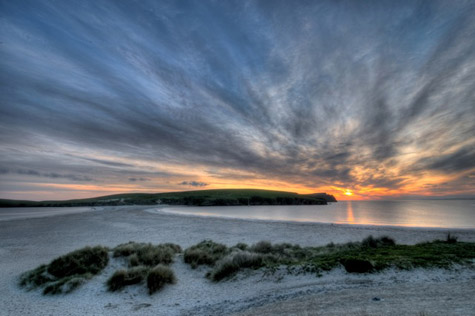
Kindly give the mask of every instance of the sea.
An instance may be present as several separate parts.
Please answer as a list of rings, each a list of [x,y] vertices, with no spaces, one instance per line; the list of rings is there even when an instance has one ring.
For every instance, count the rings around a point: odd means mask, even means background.
[[[448,228],[475,228],[475,200],[404,200],[388,201],[375,200],[371,201],[343,201],[321,205],[262,206],[224,206],[202,207],[167,207],[157,210],[161,212],[188,215],[258,220],[326,223],[358,225],[398,226],[413,227]]]
[[[0,208],[0,221],[4,221],[20,219],[24,219],[62,215],[87,212],[96,211],[97,208],[93,207],[18,207],[16,208]]]
[[[144,206],[144,210],[151,210],[155,212],[197,216],[257,220],[326,223],[356,225],[398,226],[413,227],[442,228],[466,228],[475,229],[475,200],[407,200],[385,201],[343,201],[321,205],[258,206],[223,206],[201,207],[173,206],[162,206],[155,208]],[[99,212],[104,208],[84,207],[30,207],[26,208],[0,208],[0,221],[62,215],[86,212]]]

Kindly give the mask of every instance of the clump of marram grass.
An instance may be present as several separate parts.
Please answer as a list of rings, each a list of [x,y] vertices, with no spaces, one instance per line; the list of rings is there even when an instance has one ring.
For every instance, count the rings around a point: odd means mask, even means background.
[[[256,269],[260,268],[264,266],[264,255],[247,251],[236,251],[219,260],[215,265],[208,275],[209,278],[214,281],[219,281],[225,278],[232,276],[242,269]]]
[[[145,279],[149,272],[150,268],[143,266],[137,266],[131,268],[127,270],[122,269],[117,271],[110,277],[106,283],[109,291],[117,291],[121,289],[126,286],[141,283]]]
[[[56,282],[52,282],[45,287],[43,293],[46,294],[54,294],[69,293],[71,292],[94,276],[88,273],[88,274],[79,275],[75,275],[67,277],[62,278]]]
[[[272,244],[268,241],[260,241],[251,247],[251,251],[259,253],[267,254],[272,252]]]
[[[387,236],[383,236],[378,238],[374,238],[371,234],[368,237],[362,240],[361,245],[364,247],[374,248],[392,246],[396,245],[395,240]]]
[[[77,250],[55,259],[49,264],[47,271],[52,275],[59,278],[64,277],[83,274],[87,273],[96,274],[102,270],[107,265],[109,260],[108,249],[100,246],[94,247],[87,247]]]
[[[230,250],[236,249],[243,250],[247,250],[249,248],[247,244],[243,243],[238,243],[230,248],[232,249]]]
[[[162,288],[167,284],[172,284],[176,283],[176,278],[173,271],[169,267],[162,265],[158,265],[151,269],[148,274],[147,279],[147,285],[150,295],[154,293]]]
[[[222,258],[229,253],[229,249],[223,244],[216,243],[210,240],[205,240],[197,244],[188,248],[184,252],[184,262],[190,264],[193,269],[200,265],[214,265],[218,260]]]
[[[145,243],[127,242],[129,243],[121,244],[114,248],[113,253],[113,257],[125,257],[128,259],[128,263],[130,267],[143,265],[151,267],[159,264],[163,264],[167,265],[173,262],[174,255],[182,251],[179,245],[169,243],[154,245],[150,243]]]
[[[165,266],[172,263],[174,256],[182,251],[179,245],[168,243],[153,245],[149,243],[143,243],[130,242],[121,244],[114,248],[113,257],[125,257],[128,263],[129,269],[125,270],[124,269],[116,271],[107,282],[107,286],[110,291],[117,291],[127,286],[141,283],[146,280],[150,295],[160,289],[165,283],[174,283],[176,280],[172,270]]]
[[[49,282],[52,282],[56,279],[52,275],[48,274],[47,271],[48,265],[40,265],[40,266],[30,271],[24,273],[20,276],[20,280],[19,285],[28,289],[29,290],[39,287]]]
[[[55,294],[68,293],[72,291],[101,271],[107,266],[109,260],[108,249],[100,245],[95,247],[86,247],[69,253],[63,256],[56,258],[47,265],[42,265],[33,270],[27,272],[21,275],[19,285],[29,290],[39,288],[43,288],[43,294]]]
[[[109,291],[114,292],[122,289],[127,286],[143,283],[146,280],[150,295],[161,289],[165,284],[173,284],[176,282],[176,278],[172,269],[164,265],[160,264],[152,268],[145,266],[138,266],[130,268],[126,270],[125,269],[117,270],[108,280],[106,284]]]

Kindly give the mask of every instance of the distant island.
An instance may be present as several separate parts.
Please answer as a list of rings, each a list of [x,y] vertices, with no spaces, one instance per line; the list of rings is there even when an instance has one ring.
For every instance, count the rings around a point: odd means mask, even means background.
[[[0,199],[0,207],[62,207],[85,206],[106,206],[129,205],[158,205],[162,204],[171,205],[208,206],[270,205],[325,205],[329,202],[337,202],[334,196],[325,193],[303,194],[299,194],[291,192],[250,189],[220,189],[218,190],[204,190],[177,192],[159,193],[135,193],[111,195],[84,199],[41,201],[14,200]]]

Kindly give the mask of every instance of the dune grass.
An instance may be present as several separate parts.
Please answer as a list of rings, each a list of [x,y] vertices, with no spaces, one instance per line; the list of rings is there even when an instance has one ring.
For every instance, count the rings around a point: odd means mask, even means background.
[[[315,273],[319,275],[324,271],[328,271],[341,266],[349,273],[373,273],[389,268],[394,268],[406,270],[417,268],[449,268],[456,264],[475,267],[475,243],[459,242],[457,237],[449,234],[445,240],[438,240],[411,245],[398,245],[392,238],[384,236],[377,238],[370,236],[361,241],[342,244],[330,244],[319,247],[302,247],[298,245],[286,243],[274,244],[268,241],[263,241],[250,245],[239,243],[231,247],[209,240],[205,240],[186,249],[183,256],[184,262],[195,268],[203,264],[210,268],[206,275],[211,280],[217,282],[228,279],[244,269],[256,269],[265,268],[272,272],[283,266],[287,266],[288,271]],[[116,271],[108,280],[106,284],[109,291],[118,291],[129,285],[145,283],[151,295],[168,284],[174,284],[177,278],[169,267],[177,253],[182,252],[181,246],[171,243],[157,244],[128,242],[119,245],[112,250],[113,257],[125,259],[126,267]],[[109,249],[101,246],[82,248],[52,260],[49,264],[40,266],[21,275],[19,285],[28,290],[40,288],[44,294],[58,294],[71,292],[103,270],[109,262]]]
[[[176,278],[173,271],[168,267],[160,264],[150,270],[147,276],[147,286],[149,290],[150,295],[154,293],[162,288],[167,284],[172,284],[176,283]]]
[[[146,280],[149,293],[152,294],[159,290],[166,284],[172,284],[176,282],[176,278],[173,272],[167,265],[171,264],[176,254],[182,252],[181,246],[175,244],[169,243],[154,245],[150,243],[143,243],[130,242],[119,245],[113,249],[113,257],[124,257],[127,261],[128,269],[122,269],[115,272],[107,281],[107,286],[109,291],[117,291],[127,286],[141,283]]]
[[[205,240],[197,244],[186,249],[184,253],[184,262],[190,264],[193,269],[200,265],[214,265],[217,261],[223,257],[228,254],[229,250],[226,245],[222,244],[216,243],[210,240]]]
[[[217,262],[213,269],[206,275],[214,281],[219,281],[238,272],[239,270],[247,268],[252,269],[257,269],[265,266],[264,256],[260,254],[247,251],[237,251],[231,253]]]
[[[150,268],[143,266],[137,266],[126,270],[122,269],[117,271],[109,278],[107,282],[107,286],[109,291],[117,291],[121,289],[126,286],[141,283],[147,276],[149,272]]]
[[[130,267],[143,265],[151,267],[159,264],[163,264],[167,265],[173,262],[173,257],[178,253],[183,252],[180,246],[175,244],[169,243],[154,245],[150,243],[143,243],[129,242],[124,244],[119,245],[113,249],[113,257],[125,257],[128,259],[128,263]]]
[[[112,250],[114,258],[126,258],[127,269],[121,269],[115,272],[106,282],[107,288],[111,291],[117,291],[127,286],[147,282],[150,294],[159,290],[166,284],[172,284],[176,282],[176,278],[173,272],[167,265],[171,264],[175,255],[182,251],[179,245],[168,243],[153,245],[149,243],[140,243],[131,242],[124,244],[120,244]],[[104,269],[109,261],[109,249],[101,246],[87,247],[69,253],[53,260],[48,265],[42,265],[33,270],[24,273],[20,276],[19,285],[28,290],[41,288],[44,294],[55,294],[70,293]]]
[[[383,243],[375,246],[367,245],[364,240],[361,244],[351,245],[352,246],[344,245],[337,247],[332,251],[308,258],[305,263],[312,267],[315,271],[322,270],[330,270],[342,263],[347,272],[376,272],[388,268],[393,267],[405,270],[416,268],[448,268],[454,264],[471,264],[475,258],[475,243],[451,242],[437,240],[437,241],[421,243],[414,245],[399,245],[390,243],[388,244]]]
[[[162,264],[159,264],[154,267],[144,266],[136,266],[126,270],[124,269],[117,270],[108,280],[106,284],[109,291],[113,292],[118,291],[127,286],[143,283],[145,280],[150,295],[160,290],[167,284],[172,284],[176,283],[176,278],[172,269],[167,266]]]
[[[449,268],[455,264],[467,265],[472,266],[475,258],[475,243],[457,242],[456,237],[450,236],[444,241],[439,240],[411,245],[397,245],[393,239],[385,236],[377,238],[370,236],[359,242],[352,242],[344,244],[331,244],[321,247],[303,247],[286,243],[278,244],[273,244],[268,241],[261,241],[251,246],[240,244],[229,248],[211,241],[204,241],[185,250],[185,254],[191,253],[191,258],[185,257],[185,262],[193,266],[200,264],[208,264],[212,269],[206,274],[212,281],[221,281],[234,275],[242,269],[257,269],[265,267],[271,270],[283,265],[289,267],[289,271],[296,270],[319,274],[324,271],[329,271],[340,266],[350,273],[373,273],[392,267],[407,270],[417,268]],[[215,251],[218,245],[219,251]]]
[[[42,265],[33,270],[26,272],[20,276],[20,286],[30,290],[38,288],[43,288],[43,294],[54,294],[69,293],[103,270],[107,266],[109,259],[107,248],[100,246],[94,247],[86,247],[69,253],[63,256],[56,258],[47,265]]]

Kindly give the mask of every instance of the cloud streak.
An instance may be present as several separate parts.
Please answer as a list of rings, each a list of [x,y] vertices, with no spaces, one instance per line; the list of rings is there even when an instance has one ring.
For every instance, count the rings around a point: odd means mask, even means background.
[[[199,187],[203,187],[208,185],[207,183],[195,181],[183,181],[179,183],[179,185],[186,186]]]
[[[0,53],[0,167],[8,168],[12,163],[23,169],[50,175],[56,165],[65,175],[70,170],[79,170],[92,179],[99,173],[104,184],[121,182],[117,173],[121,168],[124,182],[148,185],[142,189],[179,189],[179,176],[203,179],[211,187],[242,186],[277,187],[310,191],[323,189],[334,193],[335,187],[362,191],[381,188],[380,194],[441,194],[429,185],[423,192],[414,189],[425,184],[450,183],[443,188],[451,195],[462,187],[473,193],[475,123],[475,40],[474,4],[459,1],[449,4],[443,1],[367,1],[363,3],[324,1],[312,2],[214,1],[141,1],[137,3],[110,1],[84,1],[80,3],[23,1],[3,3],[1,23],[3,35]]]
[[[35,170],[27,169],[10,170],[4,169],[0,169],[0,174],[6,174],[11,173],[24,176],[28,176],[41,177],[53,179],[65,179],[73,181],[86,182],[91,182],[96,180],[88,176],[72,174],[61,174],[53,172],[47,173],[43,173]]]

